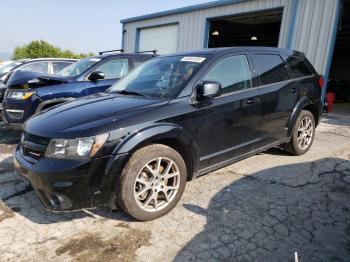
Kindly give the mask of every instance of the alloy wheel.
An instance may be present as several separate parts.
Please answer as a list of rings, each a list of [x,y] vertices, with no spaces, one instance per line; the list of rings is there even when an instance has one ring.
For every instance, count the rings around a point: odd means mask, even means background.
[[[306,115],[300,122],[298,128],[297,141],[299,148],[303,150],[305,149],[311,144],[313,136],[313,124],[312,120],[308,117]]]
[[[134,188],[134,196],[139,207],[146,211],[151,212],[158,211],[169,205],[175,197],[178,191],[180,183],[180,173],[177,164],[171,159],[164,157],[160,157],[150,161],[141,169],[136,178]]]

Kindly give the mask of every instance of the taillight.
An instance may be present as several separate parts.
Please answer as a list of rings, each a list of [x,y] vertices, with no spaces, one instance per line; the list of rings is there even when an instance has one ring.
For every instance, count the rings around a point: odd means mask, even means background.
[[[319,82],[318,80],[320,88],[322,89],[324,82],[324,78],[325,77],[321,76],[319,78]]]

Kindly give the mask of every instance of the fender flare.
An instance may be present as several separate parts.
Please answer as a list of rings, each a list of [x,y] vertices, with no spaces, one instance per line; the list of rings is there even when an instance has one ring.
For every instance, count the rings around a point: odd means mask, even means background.
[[[77,98],[71,97],[67,97],[63,98],[56,98],[48,100],[47,100],[40,102],[36,110],[35,109],[35,114],[43,110],[43,109],[46,105],[53,104],[57,104],[61,103],[68,102],[75,100]]]
[[[180,126],[175,124],[167,123],[162,123],[154,125],[139,130],[126,138],[115,148],[113,154],[120,154],[132,152],[134,149],[139,147],[139,145],[150,143],[153,141],[165,139],[172,139],[177,140],[185,145],[190,147],[187,149],[195,148],[198,154],[198,147],[193,137]]]
[[[170,139],[179,142],[186,151],[190,162],[188,169],[188,180],[192,180],[195,176],[199,167],[199,153],[197,144],[192,136],[181,127],[177,125],[169,123],[160,123],[139,130],[127,137],[118,144],[114,150],[112,156],[106,166],[104,173],[104,178],[101,185],[112,184],[114,188],[116,184],[124,166],[133,152],[145,145],[158,141]]]
[[[316,110],[319,115],[320,113],[317,104],[318,103],[309,97],[305,96],[300,99],[299,100],[294,107],[291,115],[287,123],[287,127],[288,131],[287,133],[288,137],[291,137],[295,123],[301,111],[305,108],[309,106],[311,106]]]

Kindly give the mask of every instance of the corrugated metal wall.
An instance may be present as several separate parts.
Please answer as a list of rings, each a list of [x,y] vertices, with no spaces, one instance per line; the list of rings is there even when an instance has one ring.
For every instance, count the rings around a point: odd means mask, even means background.
[[[317,71],[322,74],[325,74],[326,67],[328,62],[328,55],[330,51],[332,36],[335,28],[337,8],[339,8],[339,0],[299,0],[297,12],[297,19],[294,21],[296,28],[293,38],[292,49],[298,50],[304,52]]]
[[[205,29],[205,24],[207,18],[244,13],[261,10],[281,7],[285,7],[282,25],[282,32],[284,33],[281,38],[281,46],[285,45],[284,40],[286,37],[286,29],[289,13],[289,0],[257,0],[253,1],[246,1],[228,5],[217,7],[193,11],[194,12],[183,13],[156,18],[133,22],[125,24],[124,44],[124,48],[129,52],[135,51],[136,33],[138,28],[146,27],[170,23],[179,22],[178,51],[193,50],[203,48]]]
[[[283,13],[279,43],[279,47],[288,47],[288,43],[291,42],[290,48],[304,52],[308,58],[314,65],[317,71],[323,74],[325,70],[327,62],[327,55],[330,49],[330,41],[336,17],[337,0],[253,0],[229,4],[224,6],[203,9],[189,12],[170,15],[138,21],[126,23],[124,26],[125,31],[124,36],[124,47],[126,51],[131,52],[135,51],[136,36],[138,28],[147,27],[178,22],[179,24],[178,47],[178,51],[201,49],[204,44],[206,19],[221,16],[242,14],[250,12],[283,7]],[[295,20],[292,13],[293,4],[297,7]],[[290,30],[294,25],[294,31]],[[291,31],[295,34],[290,35]],[[293,3],[292,1],[298,1]]]

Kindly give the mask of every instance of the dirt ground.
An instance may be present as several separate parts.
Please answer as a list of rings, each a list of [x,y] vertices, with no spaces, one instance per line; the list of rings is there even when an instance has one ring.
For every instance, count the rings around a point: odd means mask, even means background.
[[[12,153],[19,140],[20,132],[9,130],[0,125],[0,261],[181,261],[294,261],[294,252],[297,252],[303,261],[350,261],[350,118],[329,116],[324,118],[317,129],[314,144],[307,154],[297,157],[291,156],[278,149],[272,149],[201,177],[187,184],[183,198],[174,210],[167,215],[157,220],[149,222],[137,222],[121,211],[112,212],[101,208],[74,212],[54,213],[45,211],[32,189],[23,180],[12,173],[13,158]]]

